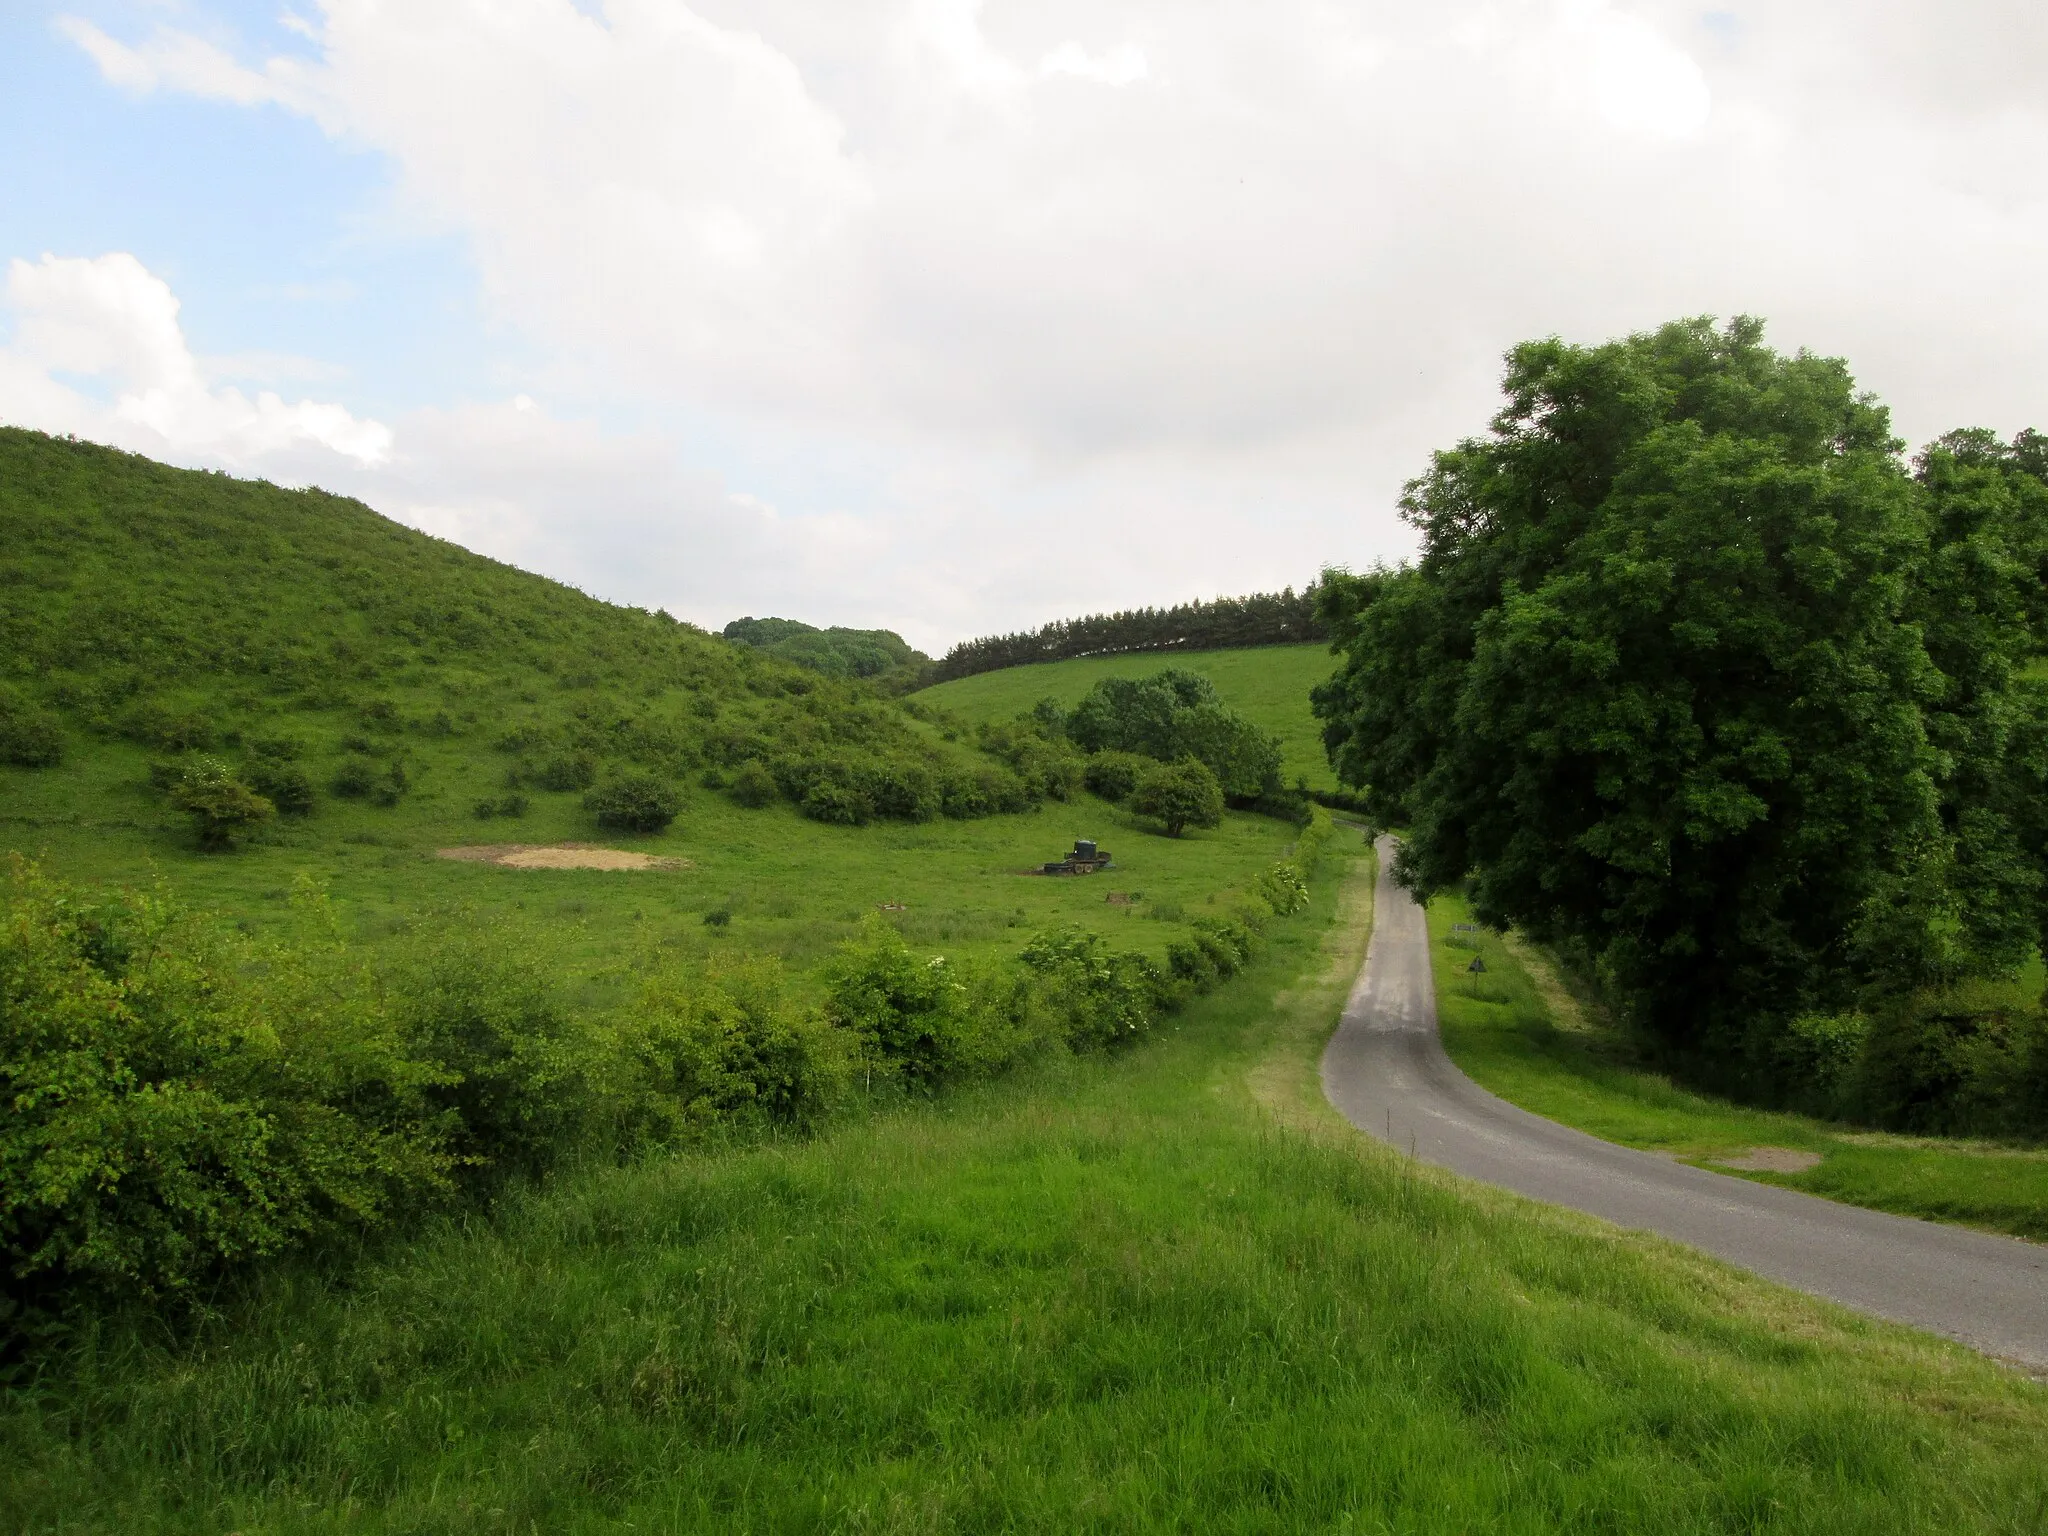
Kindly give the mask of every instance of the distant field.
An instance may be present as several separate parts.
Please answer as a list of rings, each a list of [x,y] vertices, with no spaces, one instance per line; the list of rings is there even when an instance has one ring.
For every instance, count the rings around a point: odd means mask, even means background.
[[[1334,672],[1336,661],[1323,644],[1184,653],[1141,653],[1088,658],[1015,667],[936,685],[914,696],[973,721],[1008,719],[1048,696],[1071,706],[1101,678],[1143,676],[1172,665],[1209,677],[1225,703],[1281,739],[1287,782],[1304,776],[1313,787],[1331,789],[1338,787],[1322,750],[1319,724],[1309,712],[1308,692]]]
[[[1272,818],[1229,812],[1220,828],[1171,839],[1093,795],[1024,815],[845,828],[803,819],[789,804],[744,811],[723,794],[695,788],[669,831],[644,837],[598,830],[574,793],[533,792],[526,816],[478,821],[468,813],[473,799],[500,789],[501,766],[460,737],[413,747],[414,792],[393,809],[328,799],[311,818],[281,821],[234,854],[199,854],[181,818],[146,787],[146,752],[125,743],[103,743],[57,770],[0,769],[0,855],[16,850],[64,879],[166,885],[183,900],[262,936],[290,937],[300,920],[288,898],[300,874],[327,887],[360,941],[374,942],[420,924],[494,917],[528,927],[578,974],[614,973],[650,944],[684,955],[728,948],[777,954],[798,970],[809,969],[883,903],[911,943],[956,955],[1013,951],[1045,924],[1071,920],[1110,933],[1118,943],[1159,956],[1214,893],[1244,881],[1282,855],[1296,829]],[[511,868],[436,858],[436,849],[464,844],[590,842],[689,861],[684,869],[635,873]],[[1063,880],[1022,874],[1067,850],[1077,836],[1107,844],[1119,867],[1096,877]],[[1110,891],[1141,894],[1136,906],[1109,905]],[[728,927],[706,927],[703,913],[730,910]]]

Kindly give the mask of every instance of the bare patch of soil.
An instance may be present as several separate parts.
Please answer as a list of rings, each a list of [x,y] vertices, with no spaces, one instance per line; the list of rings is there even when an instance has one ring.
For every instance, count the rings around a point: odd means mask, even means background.
[[[1823,1155],[1809,1151],[1772,1147],[1757,1147],[1746,1152],[1710,1160],[1717,1166],[1743,1171],[1787,1173],[1800,1173],[1819,1165],[1823,1160]]]
[[[503,844],[469,845],[436,850],[439,858],[487,863],[503,867],[527,869],[590,869],[612,871],[672,871],[691,867],[690,860],[601,847],[596,845],[569,842],[550,845]]]

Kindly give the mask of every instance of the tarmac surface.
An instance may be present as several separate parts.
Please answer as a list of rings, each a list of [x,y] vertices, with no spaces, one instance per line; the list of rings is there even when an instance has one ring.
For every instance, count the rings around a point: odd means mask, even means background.
[[[1359,1128],[1420,1159],[1516,1192],[1680,1241],[1756,1273],[1866,1313],[1941,1334],[2037,1372],[2048,1370],[2048,1246],[1886,1214],[1712,1172],[1602,1141],[1527,1112],[1481,1089],[1448,1059],[1440,1040],[1423,909],[1390,878],[1394,840],[1382,838],[1373,932],[1366,961],[1322,1062],[1323,1089],[1334,1106]]]

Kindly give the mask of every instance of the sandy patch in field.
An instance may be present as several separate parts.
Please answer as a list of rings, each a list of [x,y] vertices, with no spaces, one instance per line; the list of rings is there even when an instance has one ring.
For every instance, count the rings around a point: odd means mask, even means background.
[[[579,843],[561,843],[552,845],[490,844],[437,849],[438,856],[444,859],[488,863],[504,867],[526,869],[590,869],[611,871],[676,870],[692,867],[688,859],[658,856]]]
[[[1717,1166],[1744,1171],[1763,1171],[1783,1173],[1800,1173],[1819,1165],[1823,1160],[1822,1155],[1809,1151],[1772,1147],[1757,1147],[1743,1153],[1710,1160]]]

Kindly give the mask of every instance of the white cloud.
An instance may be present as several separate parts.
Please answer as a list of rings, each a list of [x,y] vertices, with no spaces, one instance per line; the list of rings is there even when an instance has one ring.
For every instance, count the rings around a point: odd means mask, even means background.
[[[289,404],[271,390],[248,397],[237,388],[212,388],[187,344],[171,289],[129,253],[114,253],[95,258],[44,257],[38,264],[15,258],[7,269],[6,300],[17,321],[12,339],[0,352],[0,420],[105,440],[176,459],[247,467],[313,450],[372,465],[389,455],[392,432],[377,421],[359,419],[339,404],[304,400]]]
[[[1641,18],[1601,5],[1583,17],[1583,44],[1590,68],[1593,96],[1601,117],[1618,129],[1674,139],[1694,138],[1707,126],[1713,95],[1701,67],[1686,52]]]
[[[72,16],[59,16],[54,26],[92,58],[110,84],[138,94],[170,89],[247,107],[274,102],[305,108],[309,98],[293,84],[294,67],[286,61],[277,61],[261,72],[245,68],[218,47],[192,35],[161,28],[145,43],[132,47],[117,41],[87,20]]]
[[[1043,75],[1066,75],[1110,86],[1123,86],[1147,80],[1150,72],[1144,51],[1133,44],[1123,44],[1100,55],[1092,55],[1077,42],[1069,40],[1045,55],[1040,61],[1039,70]]]
[[[682,419],[751,444],[757,462],[816,465],[861,444],[859,473],[773,497],[783,514],[677,489],[695,553],[663,565],[679,584],[729,560],[733,609],[802,600],[944,637],[1071,611],[1305,577],[1322,559],[1360,561],[1405,547],[1389,503],[1430,451],[1486,421],[1501,350],[1532,334],[1597,339],[1687,313],[1764,313],[1779,344],[1845,354],[1916,438],[1971,420],[2010,430],[2036,419],[2048,317],[2035,296],[2048,253],[2048,12],[1993,0],[1737,1],[1718,21],[1677,0],[1450,0],[1435,6],[1296,0],[492,0],[322,0],[292,58],[250,63],[167,30],[131,47],[77,23],[71,33],[120,87],[280,104],[387,160],[412,218],[467,240],[490,317],[544,360],[526,384],[545,398],[551,377],[594,381],[635,420]],[[578,502],[505,479],[492,515],[569,561]],[[396,457],[434,440],[438,475],[488,461],[486,420],[400,422]],[[550,436],[549,465],[587,453],[601,485],[625,449],[600,434]],[[418,506],[456,507],[453,481],[435,481]],[[621,590],[646,574],[627,554],[613,548]],[[836,559],[813,568],[791,528]],[[1077,548],[1091,573],[1085,594],[1070,579]]]

